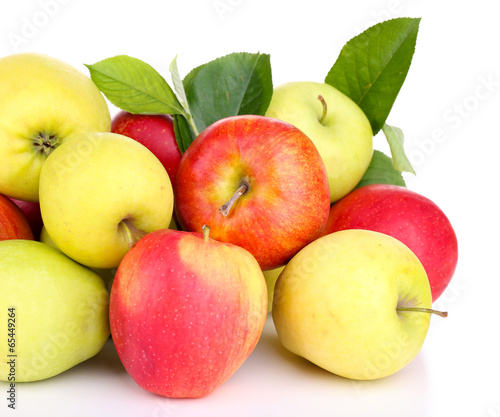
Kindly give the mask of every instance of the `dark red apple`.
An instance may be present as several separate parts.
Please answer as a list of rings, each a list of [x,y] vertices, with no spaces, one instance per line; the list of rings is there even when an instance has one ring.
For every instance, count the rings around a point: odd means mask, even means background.
[[[38,202],[35,202],[20,200],[9,197],[21,210],[25,216],[29,223],[34,237],[37,241],[39,239],[41,230],[43,226],[43,221],[41,215],[40,206]]]
[[[19,207],[9,198],[0,194],[0,240],[21,239],[34,240],[34,236],[28,221]]]
[[[458,246],[456,234],[449,220],[442,210],[428,198],[401,186],[381,184],[372,184],[354,190],[336,203],[332,205],[328,221],[323,233],[324,235],[346,229],[365,229],[387,234],[401,241],[413,251],[425,268],[430,283],[433,301],[436,301],[448,285],[455,271],[458,259]]]
[[[172,182],[175,176],[182,155],[177,144],[174,131],[172,116],[164,114],[147,115],[137,114],[132,114],[125,111],[121,111],[112,119],[111,132],[118,133],[127,136],[139,142],[145,146],[162,162]]]

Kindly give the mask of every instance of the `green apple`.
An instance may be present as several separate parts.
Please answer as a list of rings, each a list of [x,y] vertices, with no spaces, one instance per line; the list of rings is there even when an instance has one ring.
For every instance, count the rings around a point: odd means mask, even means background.
[[[127,251],[146,233],[159,229],[168,228],[171,221],[173,209],[173,191],[167,171],[153,153],[137,141],[122,135],[105,132],[78,135],[57,148],[46,161],[42,168],[40,178],[40,207],[45,228],[56,246],[65,254],[85,266],[104,269],[116,268]]]
[[[272,308],[274,293],[275,284],[280,274],[283,270],[285,266],[263,271],[264,276],[268,292],[268,313],[272,311]]]
[[[4,317],[0,322],[0,355],[3,359],[0,363],[0,380],[21,382],[42,380],[56,375],[88,359],[100,351],[110,334],[108,314],[109,296],[103,281],[97,274],[73,261],[59,251],[44,243],[30,240],[9,240],[0,242],[0,308]]]
[[[117,268],[107,269],[88,267],[95,272],[104,280],[106,288],[110,293],[112,284],[113,283]],[[44,243],[58,250],[60,250],[49,235],[45,227],[46,226],[42,226],[40,233],[39,241]]]
[[[109,109],[103,96],[89,77],[66,63],[52,57],[35,53],[19,53],[0,58],[0,147],[2,151],[0,155],[0,193],[22,200],[38,201],[38,186],[41,167],[50,153],[74,132],[111,131],[111,121]]]
[[[368,167],[372,157],[373,149],[373,134],[369,120],[357,104],[344,94],[332,86],[325,83],[303,81],[286,83],[275,88],[266,116],[282,120],[293,124],[305,133],[315,144],[325,164],[329,182],[331,203],[336,201],[350,192],[358,183]]]
[[[429,327],[432,299],[429,282],[424,268],[414,253],[404,244],[392,237],[378,232],[352,229],[333,233],[318,239],[301,250],[287,265],[276,282],[272,314],[273,320],[281,342],[290,351],[337,375],[356,380],[367,380],[385,377],[395,373],[410,363],[421,349]]]

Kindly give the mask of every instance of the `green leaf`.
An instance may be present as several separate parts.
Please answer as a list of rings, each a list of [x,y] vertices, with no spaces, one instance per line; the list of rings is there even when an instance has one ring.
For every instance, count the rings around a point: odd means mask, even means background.
[[[196,136],[199,134],[197,127],[194,122],[189,106],[184,87],[181,77],[180,77],[177,65],[177,57],[175,57],[171,63],[169,68],[172,78],[174,84],[174,88],[182,106],[184,109],[184,114],[185,120],[189,123],[191,127],[190,131]]]
[[[355,101],[365,113],[371,123],[374,135],[382,128],[401,88],[407,75],[414,54],[420,18],[397,18],[376,24],[352,39],[343,47],[337,60],[325,78],[325,83],[332,85]]]
[[[182,115],[173,115],[174,126],[174,130],[176,141],[180,150],[182,154],[186,151],[188,147],[196,137],[197,135],[193,132],[192,128],[186,118]]]
[[[375,150],[373,154],[372,159],[368,168],[361,180],[355,188],[359,188],[366,185],[373,184],[391,184],[395,185],[406,186],[405,182],[400,172],[394,169],[392,159],[379,150]]]
[[[401,129],[396,127],[391,126],[387,124],[383,124],[382,130],[386,137],[389,144],[392,156],[393,166],[395,170],[409,172],[415,174],[414,170],[404,151],[404,135]]]
[[[90,72],[91,79],[108,99],[112,103],[121,109],[132,113],[141,114],[183,114],[184,110],[170,87],[163,77],[153,68],[141,60],[124,55],[108,58],[91,65],[86,65]]]
[[[270,102],[273,91],[270,56],[266,54],[233,53],[207,63],[192,70],[185,78],[183,82],[187,99],[195,124],[200,132],[216,121],[229,116],[248,114],[264,115]]]

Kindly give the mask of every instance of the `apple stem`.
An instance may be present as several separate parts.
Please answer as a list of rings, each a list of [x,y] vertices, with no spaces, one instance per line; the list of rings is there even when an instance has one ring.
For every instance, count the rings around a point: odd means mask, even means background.
[[[249,188],[248,184],[244,183],[237,189],[237,190],[233,195],[224,205],[219,208],[219,210],[224,216],[228,215],[230,210],[234,204],[238,199],[240,197],[244,194],[249,190]]]
[[[449,313],[436,310],[426,308],[410,307],[397,307],[396,309],[397,311],[418,312],[426,313],[435,314],[442,317],[447,317]]]
[[[204,225],[202,226],[203,238],[205,242],[207,242],[209,241],[209,237],[210,227],[208,225]]]
[[[129,218],[126,218],[120,222],[118,225],[122,227],[126,234],[128,239],[128,244],[130,248],[131,248],[143,237],[148,233],[143,231],[139,229],[138,229],[134,226]]]
[[[321,117],[319,121],[322,125],[327,115],[327,104],[325,100],[321,94],[320,96],[319,94],[318,99],[321,103],[323,108],[323,112]]]

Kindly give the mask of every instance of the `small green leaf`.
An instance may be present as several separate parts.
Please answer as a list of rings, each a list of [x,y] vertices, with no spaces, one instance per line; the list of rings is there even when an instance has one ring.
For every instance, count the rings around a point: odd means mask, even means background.
[[[396,127],[391,126],[387,124],[383,124],[382,130],[386,137],[389,144],[392,156],[393,166],[395,170],[402,171],[413,173],[415,176],[415,172],[404,151],[404,135],[401,129]]]
[[[192,70],[183,81],[187,99],[196,127],[201,131],[216,121],[229,116],[248,114],[264,115],[270,102],[273,90],[270,60],[270,56],[265,54],[233,53],[207,63]]]
[[[183,114],[184,110],[170,87],[163,77],[153,68],[141,60],[124,55],[108,58],[91,65],[86,65],[90,72],[91,79],[108,99],[112,103],[122,110],[138,114]]]
[[[335,87],[356,102],[365,113],[370,121],[374,135],[382,128],[401,88],[407,75],[414,54],[420,18],[396,18],[376,24],[352,39],[343,47],[337,60],[325,78],[325,82]]]
[[[400,172],[394,169],[391,158],[386,155],[381,151],[375,150],[369,166],[362,179],[355,188],[359,188],[366,185],[373,184],[388,184],[406,186],[405,182]]]

